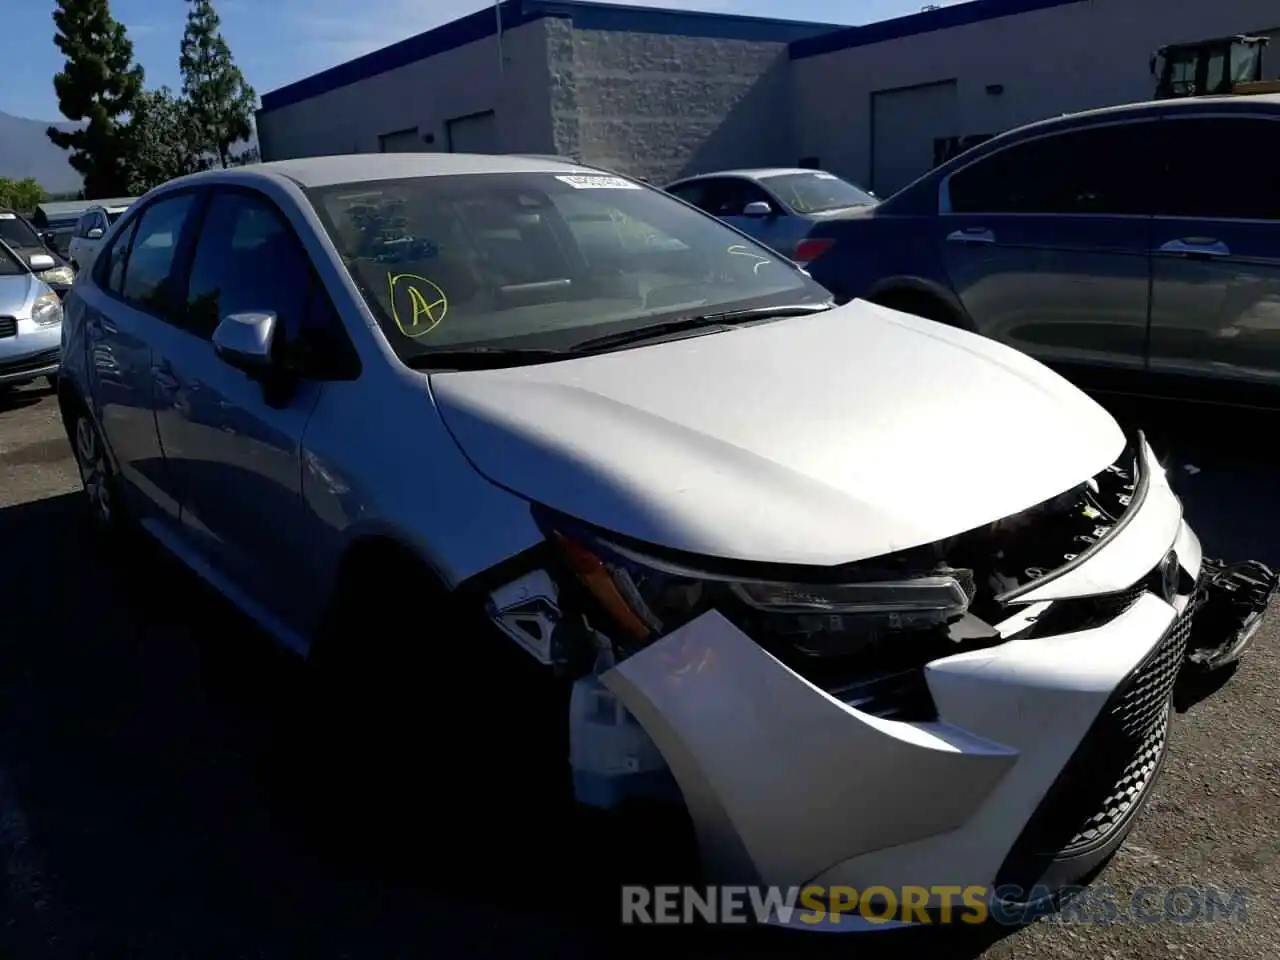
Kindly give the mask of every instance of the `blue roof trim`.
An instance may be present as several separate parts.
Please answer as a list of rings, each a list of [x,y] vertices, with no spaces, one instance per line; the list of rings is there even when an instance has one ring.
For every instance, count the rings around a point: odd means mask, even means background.
[[[800,40],[791,44],[790,59],[795,60],[979,22],[1082,2],[1087,0],[973,0],[967,2],[861,26],[855,26],[824,35]]]
[[[513,29],[546,17],[569,19],[577,29],[643,32],[667,35],[786,43],[843,30],[842,25],[793,21],[569,0],[504,0],[500,5],[503,30]],[[260,114],[269,112],[495,35],[498,17],[491,5],[474,13],[308,77],[262,95]]]

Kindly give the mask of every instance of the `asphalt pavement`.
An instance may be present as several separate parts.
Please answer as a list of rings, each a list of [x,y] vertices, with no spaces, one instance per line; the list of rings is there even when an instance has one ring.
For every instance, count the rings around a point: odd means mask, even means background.
[[[462,849],[487,834],[496,809],[525,831],[520,792],[478,803],[474,822],[438,821],[425,809],[418,842],[359,856],[361,828],[337,811],[320,828],[304,815],[283,745],[296,708],[299,670],[223,604],[172,565],[107,556],[86,538],[77,481],[53,398],[41,387],[0,396],[0,957],[313,958],[601,956],[624,948],[700,957],[842,955],[891,957],[916,948],[942,958],[1155,958],[1205,956],[1270,959],[1280,938],[1280,621],[1272,612],[1244,664],[1220,689],[1187,692],[1162,780],[1135,831],[1078,909],[1025,926],[882,933],[856,939],[765,935],[761,932],[618,929],[611,903],[607,845],[592,835],[489,854],[482,881],[433,874],[432,848]],[[1176,405],[1124,403],[1122,418],[1146,426],[1210,555],[1280,561],[1280,471],[1273,440],[1277,418]],[[1241,891],[1243,909],[1209,923],[1202,906],[1208,888],[1224,901]],[[1135,891],[1142,893],[1143,913],[1124,923],[1095,908],[1105,894],[1125,914]],[[1164,891],[1178,887],[1169,904],[1181,920],[1163,915]]]

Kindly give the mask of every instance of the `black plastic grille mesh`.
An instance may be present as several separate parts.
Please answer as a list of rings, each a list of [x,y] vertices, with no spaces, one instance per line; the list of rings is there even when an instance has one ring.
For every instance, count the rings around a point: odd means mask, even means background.
[[[1185,657],[1196,605],[1194,601],[1110,700],[1020,836],[1003,865],[997,883],[1030,886],[1050,862],[1082,854],[1103,843],[1132,816],[1137,805],[1153,783],[1166,749],[1173,689]]]
[[[15,318],[8,316],[0,316],[0,338],[11,337],[16,335],[17,331],[17,322]]]
[[[1110,709],[1097,733],[1100,739],[1111,740],[1110,750],[1130,756],[1111,789],[1061,852],[1068,854],[1102,841],[1120,825],[1151,783],[1165,751],[1171,708],[1171,694],[1184,658],[1192,621],[1191,615],[1179,619],[1152,656],[1135,676],[1123,695]]]

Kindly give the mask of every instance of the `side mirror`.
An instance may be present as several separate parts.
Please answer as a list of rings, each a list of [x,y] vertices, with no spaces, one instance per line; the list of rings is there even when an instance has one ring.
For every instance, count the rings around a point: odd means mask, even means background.
[[[743,216],[759,218],[764,217],[768,217],[773,215],[773,209],[769,203],[765,201],[754,201],[746,204],[743,210]]]
[[[226,363],[243,371],[251,377],[260,378],[270,373],[274,367],[273,350],[277,321],[276,313],[263,311],[229,314],[222,319],[214,331],[212,341],[216,355]]]
[[[103,229],[95,227],[89,230],[86,235],[87,239],[96,240],[103,238],[104,233]]]
[[[33,271],[41,272],[55,268],[57,264],[53,257],[47,254],[34,254],[28,258],[29,265]]]

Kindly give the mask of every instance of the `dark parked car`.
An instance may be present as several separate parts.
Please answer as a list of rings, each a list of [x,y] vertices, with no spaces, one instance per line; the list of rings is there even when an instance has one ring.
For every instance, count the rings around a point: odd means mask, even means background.
[[[1154,102],[1103,109],[1047,120],[1006,133],[953,159],[859,216],[819,224],[809,233],[810,273],[842,299],[861,298],[1002,340],[1083,380],[1178,394],[1208,385],[1226,399],[1256,399],[1280,381],[1280,182],[1274,168],[1280,152],[1280,95],[1259,95]]]

